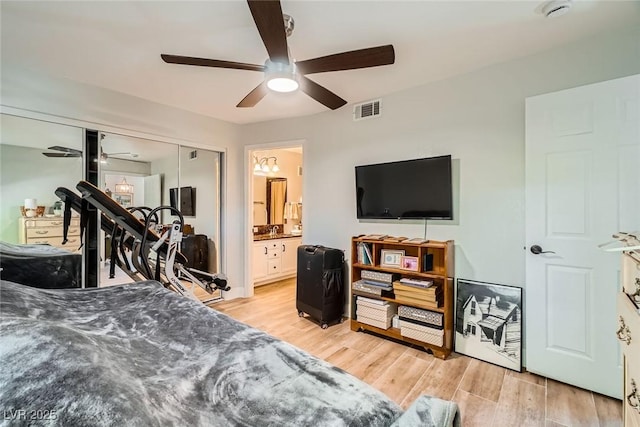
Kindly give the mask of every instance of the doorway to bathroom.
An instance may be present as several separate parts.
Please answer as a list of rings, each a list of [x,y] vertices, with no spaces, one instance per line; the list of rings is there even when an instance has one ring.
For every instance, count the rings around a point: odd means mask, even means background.
[[[250,172],[249,185],[249,203],[248,210],[250,219],[249,264],[251,268],[247,270],[250,286],[246,293],[252,296],[254,287],[276,283],[285,280],[295,278],[297,267],[297,248],[301,245],[303,236],[303,147],[299,142],[298,145],[258,148],[248,151]]]

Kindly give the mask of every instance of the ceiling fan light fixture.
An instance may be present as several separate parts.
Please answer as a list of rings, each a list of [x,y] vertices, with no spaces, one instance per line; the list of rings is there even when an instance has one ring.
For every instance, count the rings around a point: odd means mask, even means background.
[[[287,77],[276,77],[271,79],[267,81],[267,86],[273,91],[286,93],[296,91],[299,87],[298,82],[294,79]]]
[[[268,88],[274,91],[286,93],[295,91],[300,87],[296,77],[296,69],[294,63],[286,64],[278,62],[274,62],[267,60],[265,67],[265,78]]]

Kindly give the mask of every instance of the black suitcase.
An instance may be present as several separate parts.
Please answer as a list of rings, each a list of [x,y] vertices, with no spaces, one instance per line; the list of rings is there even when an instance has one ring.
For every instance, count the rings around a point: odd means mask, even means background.
[[[193,268],[201,271],[208,272],[209,270],[209,262],[208,239],[206,235],[200,234],[194,235],[184,235],[181,245],[181,252],[187,259],[186,267]]]
[[[296,307],[300,317],[306,313],[313,318],[320,321],[323,329],[327,328],[329,323],[342,320],[344,301],[344,254],[342,250],[329,248],[321,246],[303,245],[298,247],[297,260],[297,274]]]

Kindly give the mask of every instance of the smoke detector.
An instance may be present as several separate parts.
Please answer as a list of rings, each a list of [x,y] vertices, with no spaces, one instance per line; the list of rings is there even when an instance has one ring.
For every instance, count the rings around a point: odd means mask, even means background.
[[[571,0],[553,0],[543,5],[542,12],[546,18],[553,18],[561,16],[567,13],[570,9],[572,5]]]

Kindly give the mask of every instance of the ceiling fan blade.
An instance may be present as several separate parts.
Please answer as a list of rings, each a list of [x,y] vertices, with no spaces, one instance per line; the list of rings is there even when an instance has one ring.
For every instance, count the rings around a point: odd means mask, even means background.
[[[82,151],[80,150],[75,149],[67,147],[57,146],[52,146],[47,148],[50,150],[53,150],[60,151],[68,153],[72,153],[78,155],[82,155]]]
[[[365,68],[393,64],[395,61],[395,53],[392,45],[387,45],[345,52],[326,56],[303,61],[296,62],[296,66],[299,73],[304,74],[309,74],[333,71],[338,71]]]
[[[268,89],[265,82],[263,81],[239,102],[236,107],[244,108],[247,107],[252,107],[256,105],[261,99],[265,97],[268,92]]]
[[[271,61],[280,63],[289,64],[288,50],[283,15],[280,2],[279,0],[248,0],[248,4],[255,23],[268,53]]]
[[[74,158],[81,157],[81,154],[71,153],[51,153],[43,152],[42,154],[45,156],[49,157],[62,158]]]
[[[301,90],[314,99],[333,110],[340,108],[348,102],[322,86],[303,76],[299,76],[299,82]]]
[[[167,63],[187,65],[201,66],[244,70],[257,71],[264,71],[265,66],[252,64],[251,64],[220,60],[201,58],[182,56],[175,55],[161,54],[163,61]]]

